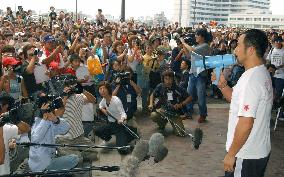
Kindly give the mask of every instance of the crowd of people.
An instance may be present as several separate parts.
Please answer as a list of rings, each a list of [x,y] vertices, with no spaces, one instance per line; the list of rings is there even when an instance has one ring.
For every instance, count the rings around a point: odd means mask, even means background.
[[[6,154],[0,158],[0,174],[10,174],[10,169],[8,149],[15,147],[15,142],[51,143],[84,144],[92,146],[96,143],[89,136],[91,132],[106,142],[111,139],[112,135],[116,135],[116,145],[120,147],[128,144],[135,138],[123,127],[133,120],[138,109],[137,100],[141,96],[143,114],[148,114],[157,125],[159,132],[163,133],[167,122],[160,114],[170,114],[175,124],[184,129],[183,120],[192,118],[194,102],[198,104],[199,112],[198,123],[204,123],[208,117],[206,97],[210,96],[219,99],[225,99],[231,103],[227,145],[227,155],[224,160],[224,169],[227,175],[233,175],[235,160],[237,156],[237,165],[240,159],[262,159],[260,166],[263,171],[269,158],[270,148],[269,130],[267,119],[270,115],[273,102],[281,97],[284,86],[284,32],[275,30],[251,30],[236,28],[210,26],[201,23],[195,28],[188,27],[183,28],[177,23],[166,26],[149,26],[131,21],[110,22],[102,15],[102,10],[98,9],[95,22],[90,22],[86,18],[74,20],[71,14],[62,12],[57,14],[54,7],[50,8],[49,20],[32,21],[32,10],[24,11],[22,7],[15,13],[8,7],[5,15],[0,16],[0,76],[0,100],[1,116],[15,108],[15,104],[27,98],[33,100],[47,95],[46,88],[51,79],[59,76],[72,75],[83,89],[79,92],[72,92],[73,86],[65,85],[63,90],[56,90],[62,93],[60,103],[51,110],[54,100],[49,100],[37,106],[41,110],[26,122],[20,118],[15,125],[1,121],[0,130],[0,143],[0,153]],[[85,160],[97,160],[97,152],[92,149],[81,151],[75,148],[59,148],[56,157],[54,153],[56,148],[34,146],[30,148],[28,158],[29,169],[33,171],[71,169]],[[238,62],[230,67],[224,69],[216,85],[213,69],[202,67],[196,68],[191,63],[191,53],[204,56],[232,54],[236,56]],[[97,118],[103,118],[107,122],[93,130]],[[173,133],[179,136],[185,136],[184,132],[177,129],[173,124]],[[256,147],[262,136],[268,138],[263,141],[262,147]],[[132,150],[120,148],[119,153],[126,154]],[[138,127],[128,125],[136,134]],[[243,165],[244,171],[249,171],[252,167]],[[273,88],[269,86],[272,79]],[[17,141],[7,141],[13,138]],[[254,163],[248,160],[247,164]]]

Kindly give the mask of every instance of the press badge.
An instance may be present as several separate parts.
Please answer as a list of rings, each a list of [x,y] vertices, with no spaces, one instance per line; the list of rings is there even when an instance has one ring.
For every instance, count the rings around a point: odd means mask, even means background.
[[[131,94],[127,94],[127,102],[130,103],[131,103]]]
[[[173,93],[172,92],[168,92],[167,94],[167,98],[169,98],[166,100],[171,101],[173,100]]]
[[[159,100],[158,98],[155,98],[154,103],[156,106],[158,104]]]

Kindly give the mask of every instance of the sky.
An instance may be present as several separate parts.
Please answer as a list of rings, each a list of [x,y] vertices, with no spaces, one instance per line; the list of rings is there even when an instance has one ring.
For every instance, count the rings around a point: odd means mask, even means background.
[[[132,17],[136,18],[140,16],[152,16],[157,13],[164,11],[167,18],[171,19],[173,15],[173,0],[126,0],[126,18]],[[1,7],[0,8],[5,9],[8,5],[14,10],[16,6],[22,5],[25,10],[30,9],[36,10],[38,13],[47,12],[52,5],[58,9],[66,9],[70,11],[75,11],[76,0],[0,0]],[[100,8],[102,9],[104,14],[110,14],[113,16],[118,17],[120,14],[121,0],[78,0],[78,12],[81,11],[86,14],[92,15],[93,16],[97,13],[97,9]],[[271,9],[273,14],[278,15],[284,15],[284,9],[283,11],[284,4],[284,0],[271,0]]]

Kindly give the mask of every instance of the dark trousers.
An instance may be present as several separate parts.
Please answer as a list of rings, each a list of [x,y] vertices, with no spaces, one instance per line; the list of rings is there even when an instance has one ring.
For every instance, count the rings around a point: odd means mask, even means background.
[[[225,177],[264,177],[264,175],[266,168],[270,155],[270,153],[267,157],[259,159],[243,159],[237,158],[236,162],[235,163],[235,168],[234,172],[225,172]]]
[[[116,137],[116,146],[121,147],[121,146],[125,146],[131,141],[134,139],[133,135],[130,134],[123,125],[120,125],[116,123],[109,123],[96,128],[95,133],[95,135],[106,141],[108,141],[112,138],[111,135],[115,135]],[[126,154],[130,152],[130,151],[125,149],[121,149],[117,151],[121,154]],[[128,126],[130,128],[133,130],[133,128],[132,128]],[[137,132],[137,129],[136,131],[134,130],[134,132]]]

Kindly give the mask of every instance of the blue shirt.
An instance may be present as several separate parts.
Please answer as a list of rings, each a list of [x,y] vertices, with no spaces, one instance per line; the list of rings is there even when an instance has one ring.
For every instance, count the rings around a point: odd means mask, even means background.
[[[31,142],[33,143],[46,144],[55,144],[55,135],[64,134],[66,134],[69,129],[70,129],[70,125],[63,119],[60,119],[60,123],[55,125],[52,121],[46,120],[36,117],[35,120],[33,127],[32,125],[31,136]],[[41,171],[45,169],[50,163],[54,155],[56,148],[52,147],[36,146],[31,146],[30,149],[29,154],[29,158],[28,162],[29,166],[32,171]]]
[[[134,88],[129,84],[125,85],[121,85],[117,94],[117,96],[121,101],[123,105],[124,109],[127,114],[133,114],[137,109],[137,95]]]

